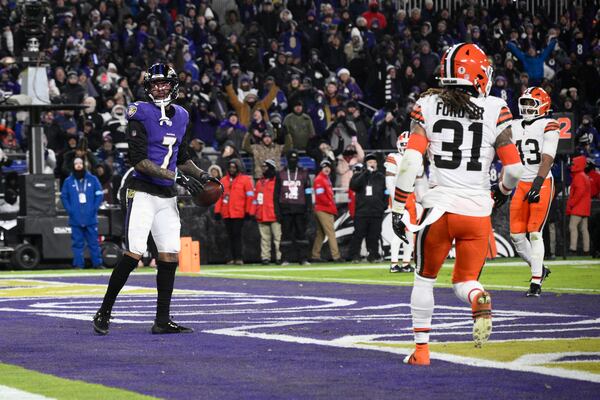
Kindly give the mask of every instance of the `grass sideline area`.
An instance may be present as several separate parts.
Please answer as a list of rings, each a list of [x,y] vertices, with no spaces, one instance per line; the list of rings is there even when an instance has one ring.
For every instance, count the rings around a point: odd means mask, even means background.
[[[0,363],[0,385],[6,386],[42,396],[63,400],[77,400],[81,399],[92,400],[102,400],[106,399],[117,400],[147,400],[156,399],[155,397],[143,395],[138,393],[122,389],[112,388],[97,384],[92,384],[77,380],[72,380],[60,378],[55,376],[29,370],[18,366]],[[0,398],[2,398],[2,389],[0,386]]]
[[[256,279],[342,283],[411,286],[413,279],[412,274],[390,274],[388,270],[388,262],[377,264],[324,263],[307,266],[292,264],[287,266],[251,264],[242,266],[220,265],[203,265],[199,276],[238,279]],[[566,260],[549,261],[544,264],[551,269],[552,273],[544,283],[543,288],[546,292],[586,294],[600,294],[600,260],[580,257]],[[505,258],[488,261],[482,272],[481,281],[489,290],[505,290],[524,291],[529,287],[530,269],[524,262],[516,258]],[[110,275],[110,270],[56,270],[15,271],[0,271],[0,278],[35,276],[47,277],[89,274],[94,275]],[[447,260],[440,272],[436,285],[438,287],[451,287],[452,260]],[[134,274],[144,273],[153,274],[155,270],[147,267],[136,270]],[[182,273],[186,276],[198,276],[198,274]]]

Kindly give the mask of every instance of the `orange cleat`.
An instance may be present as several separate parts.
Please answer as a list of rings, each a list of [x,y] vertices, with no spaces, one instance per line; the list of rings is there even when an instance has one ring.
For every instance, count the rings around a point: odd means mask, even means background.
[[[492,330],[492,328],[491,295],[485,291],[480,291],[475,297],[472,302],[472,310],[474,322],[473,327],[473,340],[476,347],[480,348],[490,337]]]
[[[417,344],[414,352],[410,355],[405,357],[403,361],[405,364],[425,366],[430,366],[430,359],[429,348],[427,343],[424,344]]]

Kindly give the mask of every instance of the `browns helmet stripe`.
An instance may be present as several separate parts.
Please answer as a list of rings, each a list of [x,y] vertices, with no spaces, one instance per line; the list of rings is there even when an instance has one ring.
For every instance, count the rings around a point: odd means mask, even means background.
[[[459,53],[461,48],[465,46],[468,43],[463,43],[459,45],[451,52],[453,53],[449,54],[447,62],[449,63],[449,69],[447,73],[447,77],[451,79],[455,66],[455,59],[458,54]]]

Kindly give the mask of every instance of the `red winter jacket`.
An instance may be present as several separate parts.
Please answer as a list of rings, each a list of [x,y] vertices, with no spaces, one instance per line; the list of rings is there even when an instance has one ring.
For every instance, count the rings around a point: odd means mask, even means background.
[[[593,198],[597,197],[600,193],[600,174],[597,170],[592,170],[587,174],[590,179],[591,187],[591,197]]]
[[[586,160],[585,156],[580,156],[573,158],[573,164],[571,168],[572,180],[566,211],[568,215],[574,215],[584,217],[589,217],[591,212],[591,186],[589,177],[585,173]]]
[[[255,210],[254,214],[257,222],[262,223],[273,222],[277,221],[275,210],[274,197],[275,182],[276,178],[274,177],[270,179],[262,178],[256,183],[255,191],[255,195],[253,203]]]
[[[326,212],[333,215],[337,215],[337,208],[335,204],[333,193],[332,185],[330,180],[328,176],[321,172],[319,172],[314,181],[313,186],[314,191],[315,195],[315,211],[321,211]]]
[[[252,203],[254,196],[253,184],[250,176],[239,173],[233,179],[228,173],[221,179],[224,189],[224,193],[215,205],[215,214],[220,214],[224,218],[244,218],[246,214],[251,214],[252,208]]]

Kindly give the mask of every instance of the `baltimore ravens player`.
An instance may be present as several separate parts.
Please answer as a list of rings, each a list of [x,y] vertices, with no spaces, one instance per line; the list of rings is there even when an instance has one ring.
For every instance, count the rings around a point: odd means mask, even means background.
[[[145,251],[148,235],[151,231],[159,252],[157,268],[157,301],[156,318],[151,330],[153,334],[192,333],[193,329],[181,326],[171,320],[169,312],[180,247],[180,221],[174,183],[181,185],[193,195],[203,190],[203,184],[210,180],[208,174],[193,163],[188,154],[188,146],[184,138],[189,118],[188,112],[183,108],[172,103],[177,97],[179,83],[175,69],[160,63],[151,66],[145,74],[144,89],[151,102],[136,102],[129,105],[127,113],[128,124],[127,129],[130,161],[135,170],[127,191],[127,210],[124,228],[126,251],[111,275],[103,303],[93,319],[94,332],[104,335],[108,333],[112,309],[117,296]]]

